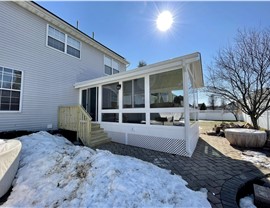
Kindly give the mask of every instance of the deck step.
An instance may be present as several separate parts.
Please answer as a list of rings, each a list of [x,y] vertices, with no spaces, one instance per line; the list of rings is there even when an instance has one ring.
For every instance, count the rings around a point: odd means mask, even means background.
[[[94,135],[104,133],[104,129],[103,129],[99,128],[101,129],[96,129],[91,131],[91,135]]]
[[[95,123],[91,123],[91,127],[92,129],[96,129],[100,128],[100,124]]]
[[[107,135],[106,137],[101,137],[100,139],[96,140],[92,140],[89,145],[92,147],[93,147],[103,144],[108,143],[112,140],[108,139]]]
[[[94,134],[95,135],[91,134],[91,140],[97,140],[103,137],[107,137],[107,133],[103,132],[104,133]]]
[[[99,126],[101,125],[97,123],[91,123],[91,127],[90,138],[92,139],[85,141],[84,141],[86,146],[91,147],[95,147],[95,146],[110,142],[111,141],[108,137],[107,133],[103,131],[105,130]],[[83,141],[82,138],[81,140]]]
[[[107,133],[103,131],[105,130],[104,129],[100,127],[100,124],[94,123],[92,123],[91,126],[91,141],[89,141],[89,146],[92,147],[102,144],[107,143],[111,141],[108,137]]]

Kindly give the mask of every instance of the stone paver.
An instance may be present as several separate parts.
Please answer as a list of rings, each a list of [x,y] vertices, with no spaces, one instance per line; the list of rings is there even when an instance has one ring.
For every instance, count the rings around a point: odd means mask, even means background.
[[[130,156],[152,163],[162,168],[170,170],[174,174],[182,175],[182,178],[188,182],[188,187],[194,190],[198,190],[205,187],[208,191],[208,199],[213,207],[237,207],[236,200],[236,194],[240,186],[247,181],[257,177],[261,177],[265,174],[270,173],[270,170],[263,169],[256,166],[249,162],[241,160],[241,151],[238,150],[230,146],[228,141],[224,138],[205,135],[206,134],[201,134],[201,138],[199,140],[196,148],[191,158],[155,151],[137,147],[114,143],[113,142],[98,146],[97,149],[101,149],[108,150],[115,154]]]

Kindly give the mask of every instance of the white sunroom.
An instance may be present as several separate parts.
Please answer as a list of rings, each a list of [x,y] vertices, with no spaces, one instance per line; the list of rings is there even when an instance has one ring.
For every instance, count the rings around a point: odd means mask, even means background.
[[[186,156],[191,156],[196,146],[199,136],[198,113],[198,94],[197,89],[203,87],[203,77],[200,53],[195,53],[187,55],[128,71],[75,84],[75,88],[80,89],[80,103],[92,117],[92,122],[96,122],[100,124],[108,134],[112,141],[125,144]]]

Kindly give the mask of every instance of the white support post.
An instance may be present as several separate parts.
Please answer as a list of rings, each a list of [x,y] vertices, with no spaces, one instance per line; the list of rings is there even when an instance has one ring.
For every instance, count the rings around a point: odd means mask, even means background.
[[[188,81],[189,77],[188,72],[189,68],[189,64],[183,64],[183,80],[184,98],[184,110],[185,130],[186,148],[187,153],[191,154],[190,141],[189,137],[190,125],[189,105],[189,96]]]
[[[82,89],[79,89],[79,102],[78,100],[79,105],[82,105]]]
[[[146,119],[146,125],[150,125],[150,80],[149,75],[146,75],[145,78],[145,103]]]
[[[99,89],[98,91],[99,87],[96,87],[96,100],[95,107],[96,105],[95,113],[95,117],[96,115],[95,121],[99,122],[98,121],[98,119],[96,119],[100,116],[98,115],[99,109],[98,110],[99,107],[99,99],[98,101],[99,93],[98,95],[99,91]]]
[[[99,85],[98,88],[98,120],[99,124],[102,120],[101,116],[102,118],[102,112],[101,114],[102,108],[102,85]]]
[[[122,116],[123,102],[123,82],[121,81],[119,81],[119,83],[121,86],[121,87],[118,92],[119,98],[119,108],[118,106],[119,110],[119,123],[122,123]]]

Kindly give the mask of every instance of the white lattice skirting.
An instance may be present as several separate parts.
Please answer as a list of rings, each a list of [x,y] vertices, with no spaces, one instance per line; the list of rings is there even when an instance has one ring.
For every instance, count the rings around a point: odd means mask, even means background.
[[[109,137],[115,142],[130,145],[144,148],[159,151],[185,156],[190,157],[188,156],[192,156],[186,151],[186,141],[184,140],[172,138],[168,138],[152,136],[125,133],[108,131],[110,132],[107,132]]]

